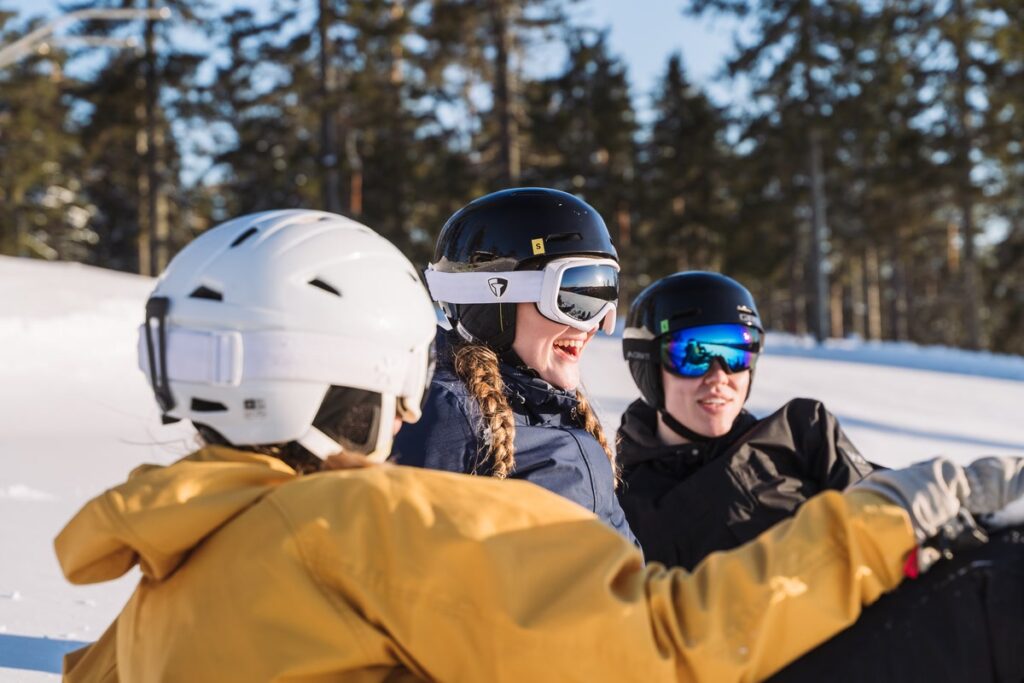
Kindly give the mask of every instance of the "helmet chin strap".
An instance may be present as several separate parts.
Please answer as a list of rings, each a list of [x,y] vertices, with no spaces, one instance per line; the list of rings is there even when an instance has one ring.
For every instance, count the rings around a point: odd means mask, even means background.
[[[686,439],[691,443],[702,444],[723,444],[727,447],[734,442],[736,436],[748,427],[742,418],[745,412],[741,411],[726,434],[716,437],[710,437],[696,433],[681,423],[663,409],[658,412],[664,424],[676,434]]]
[[[712,440],[712,437],[708,437],[700,434],[688,428],[676,419],[665,410],[658,410],[659,414],[663,422],[671,431],[693,443],[704,443]]]

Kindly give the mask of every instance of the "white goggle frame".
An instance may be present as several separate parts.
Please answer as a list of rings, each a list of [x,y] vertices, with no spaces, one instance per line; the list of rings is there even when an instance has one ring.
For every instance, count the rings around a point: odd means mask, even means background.
[[[608,265],[619,271],[619,265],[615,260],[583,257],[569,257],[551,261],[541,270],[532,271],[476,272],[441,272],[434,269],[432,263],[425,272],[425,278],[433,301],[457,304],[536,303],[539,312],[550,320],[588,332],[599,326],[609,335],[614,331],[617,305],[617,300],[606,303],[594,317],[585,321],[578,320],[561,311],[557,304],[563,273],[573,267]]]

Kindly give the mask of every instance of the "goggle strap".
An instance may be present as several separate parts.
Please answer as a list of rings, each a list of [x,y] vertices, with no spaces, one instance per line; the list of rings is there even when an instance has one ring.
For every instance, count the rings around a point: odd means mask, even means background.
[[[521,303],[539,301],[542,297],[544,277],[544,271],[469,272],[451,273],[428,269],[425,273],[428,288],[433,300],[454,304]]]
[[[615,308],[615,304],[612,304],[611,310],[605,315],[602,321],[602,329],[608,336],[614,333],[617,316],[617,312]]]
[[[622,345],[623,351],[623,358],[628,361],[633,360],[645,362],[661,362],[658,356],[659,350],[659,346],[655,340],[651,339],[630,338],[624,337]]]
[[[150,323],[145,323],[139,330],[138,356],[140,370],[149,372],[155,391],[169,393],[170,380],[215,386],[238,386],[243,382],[282,380],[305,381],[346,386],[399,396],[406,393],[405,381],[411,362],[419,362],[422,358],[406,349],[389,348],[357,338],[347,338],[311,333],[275,331],[243,332],[228,330],[198,330],[172,327],[164,331],[159,349],[154,349]],[[163,373],[159,378],[153,378],[153,367],[158,359]],[[367,363],[353,364],[348,359],[354,357],[374,359]],[[339,355],[340,347],[346,351]]]

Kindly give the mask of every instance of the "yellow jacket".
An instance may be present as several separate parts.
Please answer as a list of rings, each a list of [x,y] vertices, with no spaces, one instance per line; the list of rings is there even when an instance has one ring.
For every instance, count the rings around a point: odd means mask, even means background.
[[[904,511],[868,493],[825,493],[809,501],[796,516],[735,551],[712,555],[692,573],[643,564],[636,549],[582,508],[530,484],[392,466],[300,476],[275,458],[210,446],[168,467],[141,466],[121,485],[90,501],[56,538],[57,553],[66,577],[77,584],[114,579],[138,562],[144,577],[114,624],[96,644],[66,657],[67,681],[377,681],[419,678],[443,681],[644,680],[750,681],[764,678],[856,620],[861,608],[900,583],[903,558],[915,545]]]

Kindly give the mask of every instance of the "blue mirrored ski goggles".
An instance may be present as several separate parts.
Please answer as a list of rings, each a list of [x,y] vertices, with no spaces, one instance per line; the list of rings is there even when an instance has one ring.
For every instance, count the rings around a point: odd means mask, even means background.
[[[752,369],[762,348],[762,335],[757,329],[737,324],[723,324],[695,327],[670,333],[664,336],[660,345],[662,366],[672,374],[686,378],[700,378],[708,372],[716,358],[729,374]]]

